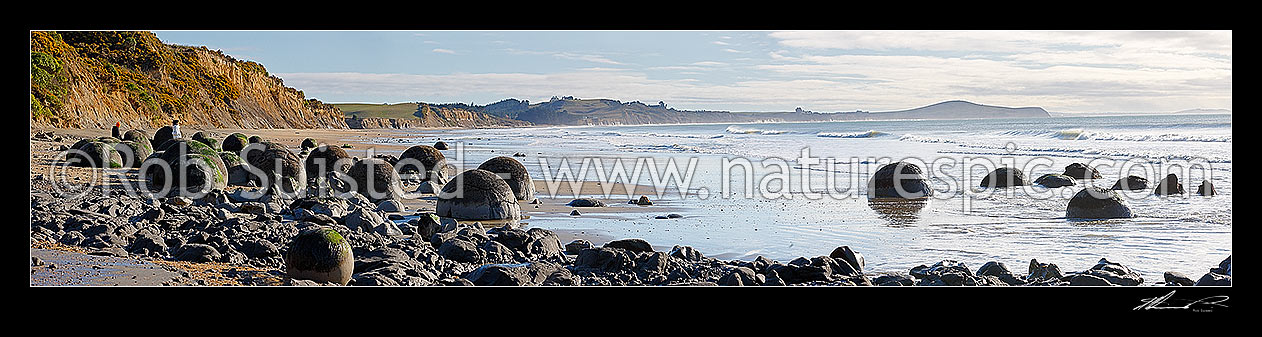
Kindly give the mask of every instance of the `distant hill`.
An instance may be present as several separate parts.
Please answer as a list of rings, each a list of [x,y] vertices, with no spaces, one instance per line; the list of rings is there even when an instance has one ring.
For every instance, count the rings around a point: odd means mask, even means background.
[[[532,125],[529,122],[495,116],[451,105],[436,106],[424,103],[372,104],[346,103],[332,104],[342,110],[347,118],[345,123],[352,128],[407,128],[452,127],[469,128],[525,126]]]
[[[1047,111],[1039,107],[1030,107],[1014,108],[983,105],[965,101],[953,100],[907,110],[883,112],[873,112],[868,114],[875,119],[917,119],[954,119],[977,118],[1007,118],[1030,117],[1052,117]]]
[[[152,33],[143,31],[32,31],[30,35],[31,74],[30,118],[33,127],[108,128],[119,122],[126,128],[150,129],[169,124],[175,118],[183,125],[213,127],[250,128],[346,128],[341,112],[334,107],[306,97],[302,91],[285,86],[280,78],[270,75],[260,63],[239,60],[208,48],[165,44]]]

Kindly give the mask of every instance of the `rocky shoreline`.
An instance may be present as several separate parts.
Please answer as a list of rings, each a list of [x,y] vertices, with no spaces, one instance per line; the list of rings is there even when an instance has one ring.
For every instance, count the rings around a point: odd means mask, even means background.
[[[1027,273],[1016,273],[1000,262],[989,262],[975,271],[961,263],[949,260],[913,267],[909,271],[879,272],[865,271],[862,255],[842,246],[828,256],[801,257],[785,263],[760,257],[752,261],[723,260],[707,257],[689,246],[676,246],[668,252],[656,251],[641,239],[614,240],[598,247],[579,239],[563,246],[554,233],[543,228],[517,229],[507,225],[488,229],[473,225],[444,226],[425,223],[424,216],[396,226],[365,198],[340,199],[310,198],[287,202],[277,199],[241,199],[242,193],[213,192],[199,201],[181,197],[148,199],[115,193],[106,196],[98,188],[74,199],[54,191],[50,180],[41,176],[31,180],[31,239],[87,248],[101,255],[140,257],[171,261],[214,262],[272,270],[284,270],[287,243],[302,230],[323,226],[339,229],[354,252],[354,272],[348,285],[404,286],[475,285],[824,285],[935,286],[1085,285],[1090,286],[1163,284],[1168,285],[1230,285],[1230,256],[1196,281],[1175,272],[1166,273],[1166,280],[1145,280],[1125,266],[1104,260],[1087,271],[1063,272],[1054,264],[1032,261]],[[312,281],[292,280],[286,284],[318,285]]]
[[[580,238],[564,245],[555,232],[541,228],[518,229],[513,223],[485,227],[497,221],[453,221],[445,216],[488,213],[492,219],[518,219],[515,206],[487,213],[490,208],[540,203],[529,190],[529,175],[510,158],[459,175],[483,175],[482,179],[460,179],[472,193],[461,199],[442,200],[436,209],[408,210],[392,197],[372,201],[361,191],[341,191],[340,198],[329,195],[291,196],[255,187],[253,183],[214,185],[210,192],[192,199],[177,193],[165,197],[124,193],[124,189],[57,177],[57,181],[36,171],[35,165],[56,165],[42,152],[65,151],[70,140],[45,132],[32,137],[32,172],[30,182],[30,237],[33,249],[38,241],[85,249],[92,255],[147,259],[160,262],[211,263],[265,271],[285,282],[268,282],[266,277],[244,277],[245,285],[306,285],[341,284],[361,286],[520,285],[638,285],[811,286],[1045,286],[1230,285],[1231,256],[1195,281],[1177,272],[1166,272],[1163,280],[1145,280],[1125,266],[1102,259],[1087,271],[1063,272],[1057,265],[1031,260],[1027,271],[1015,271],[994,260],[974,270],[959,261],[945,260],[894,271],[868,271],[862,254],[842,245],[829,254],[783,262],[758,257],[751,261],[714,259],[688,246],[675,246],[668,251],[655,251],[647,241],[636,238],[613,240],[598,246]],[[393,165],[416,151],[408,150],[399,158],[348,158],[351,162],[380,161],[384,172],[349,172],[358,179],[384,179],[387,186],[400,181]],[[419,160],[418,170],[426,176],[446,177],[441,153],[436,150]],[[295,257],[307,259],[308,265],[324,265],[316,272],[344,276],[316,281],[288,278],[313,271],[293,264]],[[266,142],[268,150],[308,160],[308,146],[296,156],[282,144]],[[318,231],[326,234],[308,243],[295,256],[294,239]],[[218,146],[214,140],[178,141],[168,147]],[[874,179],[875,189],[894,186],[878,172]],[[133,181],[150,178],[132,168],[124,177]],[[518,178],[510,185],[483,168]],[[86,167],[72,173],[88,173],[98,169]],[[910,165],[903,170],[914,174],[920,169]],[[652,204],[646,199],[630,201],[639,204]],[[311,255],[314,249],[328,256]],[[318,171],[310,178],[326,175]]]

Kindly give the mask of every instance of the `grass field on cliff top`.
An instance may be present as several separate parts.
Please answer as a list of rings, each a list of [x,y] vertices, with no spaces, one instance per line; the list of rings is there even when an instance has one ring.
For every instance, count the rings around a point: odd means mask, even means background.
[[[418,104],[414,103],[380,104],[340,103],[332,104],[339,108],[344,114],[347,117],[357,116],[361,118],[377,117],[384,118],[418,119],[412,114],[418,110]]]

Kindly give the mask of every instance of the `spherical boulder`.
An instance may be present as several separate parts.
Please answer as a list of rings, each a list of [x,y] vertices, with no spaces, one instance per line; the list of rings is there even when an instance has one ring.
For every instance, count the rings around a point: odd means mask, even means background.
[[[891,163],[883,166],[876,171],[870,179],[867,186],[868,190],[868,198],[891,198],[914,199],[927,197],[932,195],[932,190],[928,182],[922,174],[922,170],[916,164],[901,162]]]
[[[980,186],[983,187],[994,187],[996,188],[1014,186],[1020,186],[1029,185],[1022,171],[1016,168],[1002,167],[991,172],[981,181]]]
[[[227,170],[227,184],[234,186],[248,186],[250,175],[248,171],[248,166],[245,162],[236,152],[228,151],[221,151],[219,155]]]
[[[1073,196],[1069,202],[1066,213],[1066,217],[1071,218],[1099,219],[1114,218],[1130,218],[1134,215],[1126,204],[1115,192],[1098,187],[1091,186],[1084,189]]]
[[[256,135],[253,135],[248,138],[248,143],[258,143],[262,142],[262,138]]]
[[[166,196],[180,196],[204,193],[214,189],[221,189],[227,186],[227,169],[216,151],[210,150],[198,142],[178,140],[166,150],[152,155],[141,164],[142,174],[148,179],[150,188],[161,190],[169,188]]]
[[[1076,179],[1067,175],[1059,174],[1044,174],[1034,181],[1034,183],[1050,188],[1055,188],[1076,185]]]
[[[464,171],[455,177],[443,187],[438,196],[436,212],[439,216],[458,219],[475,220],[516,220],[521,218],[519,206],[511,188],[507,183],[493,172],[480,169]]]
[[[159,145],[168,140],[173,139],[172,130],[171,126],[163,126],[156,131],[151,139],[151,143],[155,149],[160,147]]]
[[[1207,180],[1203,180],[1203,181],[1197,190],[1197,194],[1204,196],[1211,196],[1216,194],[1216,191],[1211,181]]]
[[[1148,180],[1145,178],[1131,175],[1118,180],[1110,189],[1113,190],[1144,190],[1148,189]]]
[[[1064,175],[1072,177],[1076,179],[1097,179],[1101,178],[1100,174],[1093,168],[1081,163],[1073,163],[1065,167]]]
[[[607,205],[603,202],[599,200],[592,198],[580,198],[578,199],[574,199],[565,205],[572,207],[606,207]]]
[[[1179,181],[1175,174],[1168,174],[1158,185],[1154,191],[1154,194],[1161,195],[1180,194],[1184,194],[1185,192],[1183,185]]]
[[[86,141],[68,154],[67,161],[73,165],[78,166],[102,168],[120,168],[124,167],[124,161],[113,145],[109,143],[98,141]]]
[[[123,140],[133,141],[135,142],[147,144],[152,149],[153,145],[147,134],[142,130],[130,130],[123,134]]]
[[[349,282],[354,271],[354,259],[351,245],[336,231],[329,228],[317,228],[303,231],[293,238],[288,245],[285,258],[286,276],[292,279],[310,280],[322,283],[332,283],[344,285]]]
[[[400,174],[418,174],[422,180],[432,180],[441,183],[446,183],[448,177],[447,173],[445,156],[438,150],[433,147],[425,145],[417,145],[409,148],[400,155],[398,164],[396,168]]]
[[[217,151],[220,149],[220,145],[217,139],[211,137],[208,133],[203,131],[200,131],[193,134],[191,138],[196,141],[200,142]]]
[[[375,158],[368,158],[359,161],[350,166],[347,173],[354,181],[356,191],[375,203],[385,200],[400,200],[403,194],[399,176],[393,166],[383,160]]]
[[[433,146],[435,149],[440,150],[448,150],[449,148],[448,144],[442,141],[437,141]]]
[[[304,189],[307,180],[302,160],[294,153],[279,143],[269,142],[250,144],[241,151],[248,164],[262,171],[264,180],[260,182],[263,187],[274,183],[285,192],[292,193]],[[278,177],[278,181],[271,180]]]
[[[127,167],[138,168],[143,160],[153,153],[150,144],[147,140],[137,141],[126,140],[113,145],[117,153],[119,153],[123,167]]]
[[[227,151],[239,153],[242,149],[250,143],[246,135],[242,133],[233,133],[224,138],[221,144],[222,146],[222,150]]]
[[[534,184],[529,174],[523,164],[512,158],[503,156],[499,156],[488,160],[480,165],[477,169],[486,170],[495,173],[505,181],[511,188],[517,200],[529,201],[534,200]]]
[[[308,179],[318,179],[327,177],[329,173],[336,172],[347,173],[353,163],[348,154],[340,148],[326,145],[321,145],[310,152],[304,161],[304,166]]]
[[[316,141],[312,138],[306,138],[302,140],[301,144],[301,148],[306,149],[316,148],[318,145]]]

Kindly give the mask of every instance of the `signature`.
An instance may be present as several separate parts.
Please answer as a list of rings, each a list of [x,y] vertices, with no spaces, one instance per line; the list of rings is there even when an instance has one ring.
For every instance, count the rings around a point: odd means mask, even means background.
[[[1221,303],[1228,300],[1229,296],[1212,296],[1189,302],[1181,306],[1177,306],[1172,304],[1167,306],[1166,303],[1177,292],[1173,290],[1164,296],[1143,299],[1144,303],[1134,308],[1133,310],[1175,309],[1190,310],[1194,310],[1194,306],[1199,305],[1203,307],[1194,311],[1207,311],[1215,307],[1221,307],[1226,308],[1227,306]]]

